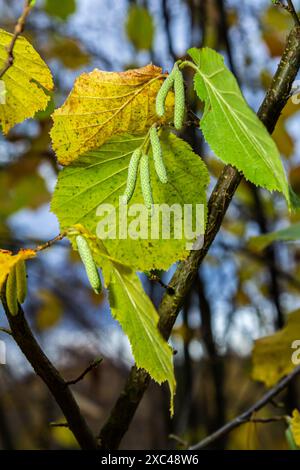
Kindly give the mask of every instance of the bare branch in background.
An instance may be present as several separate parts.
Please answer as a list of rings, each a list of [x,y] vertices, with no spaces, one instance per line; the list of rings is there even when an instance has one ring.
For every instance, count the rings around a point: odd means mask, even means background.
[[[66,382],[66,385],[74,385],[83,380],[88,373],[95,369],[102,363],[103,359],[101,358],[94,360],[76,379],[69,381]]]
[[[219,439],[223,437],[234,429],[247,422],[251,421],[258,422],[262,422],[262,420],[258,421],[254,419],[252,421],[252,415],[269,403],[292,382],[296,376],[300,375],[300,365],[287,376],[279,382],[265,394],[262,398],[243,413],[227,424],[214,433],[204,439],[197,444],[189,448],[189,450],[198,450],[203,449],[210,445]],[[280,417],[280,419],[284,419],[284,417]]]

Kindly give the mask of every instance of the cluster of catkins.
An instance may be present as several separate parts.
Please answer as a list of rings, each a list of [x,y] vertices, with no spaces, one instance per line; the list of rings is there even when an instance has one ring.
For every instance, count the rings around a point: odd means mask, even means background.
[[[133,195],[136,185],[138,174],[138,170],[140,170],[140,178],[143,197],[146,207],[151,210],[153,203],[152,189],[151,185],[149,163],[149,156],[143,149],[143,145],[133,152],[129,165],[128,172],[127,183],[123,198],[125,205],[129,202]],[[165,113],[165,104],[169,91],[174,87],[175,96],[174,123],[176,130],[181,130],[184,121],[185,107],[185,95],[183,75],[176,63],[171,73],[164,82],[157,95],[156,102],[156,112],[159,117],[163,117]],[[164,164],[162,150],[156,125],[150,128],[149,134],[155,168],[157,175],[161,183],[166,184],[168,180],[167,172]]]
[[[127,183],[123,201],[127,204],[132,197],[136,186],[138,171],[140,169],[140,179],[144,202],[147,208],[151,210],[153,203],[152,190],[150,177],[149,156],[142,146],[133,152],[129,165]],[[157,96],[156,103],[156,112],[159,117],[163,117],[165,113],[165,103],[169,92],[174,86],[175,98],[174,123],[176,130],[180,130],[183,126],[185,110],[185,96],[183,76],[177,64],[176,63],[171,73],[164,82]],[[27,287],[26,268],[24,261],[19,261],[11,271],[7,279],[6,286],[6,300],[7,306],[11,315],[17,315],[19,308],[18,304],[22,304],[25,300]],[[82,261],[85,267],[88,279],[95,293],[100,294],[102,290],[102,286],[101,279],[88,242],[83,235],[76,235],[76,245]],[[157,126],[153,125],[149,132],[150,141],[156,173],[161,183],[166,184],[168,180],[167,172],[164,163],[162,149],[160,142]]]

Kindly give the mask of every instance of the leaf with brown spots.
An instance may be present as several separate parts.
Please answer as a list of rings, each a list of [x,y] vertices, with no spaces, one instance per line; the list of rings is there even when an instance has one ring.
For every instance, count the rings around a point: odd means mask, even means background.
[[[144,135],[153,124],[159,121],[155,111],[155,104],[156,96],[166,76],[162,73],[162,69],[153,65],[118,73],[96,70],[90,73],[84,73],[76,81],[73,89],[63,106],[55,111],[53,115],[54,124],[51,133],[53,148],[57,154],[58,160],[62,165],[68,165],[83,153],[93,149],[98,148],[112,137],[126,133],[137,135]],[[171,91],[168,96],[165,115],[161,122],[165,123],[172,120],[174,101],[174,96]]]
[[[2,84],[1,89],[3,93],[2,99],[0,102],[0,124],[5,134],[16,124],[22,122],[26,119],[34,116],[37,111],[46,109],[50,96],[45,91],[51,91],[53,87],[51,72],[45,63],[29,42],[23,37],[19,37],[16,42],[13,51],[14,61],[12,66],[6,71],[1,80]],[[0,29],[0,69],[2,69],[7,60],[7,49],[12,39],[12,34]]]

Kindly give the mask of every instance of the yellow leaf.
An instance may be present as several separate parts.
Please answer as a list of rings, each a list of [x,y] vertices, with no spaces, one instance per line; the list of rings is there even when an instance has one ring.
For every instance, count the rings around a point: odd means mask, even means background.
[[[41,301],[41,305],[36,315],[36,324],[37,328],[41,331],[48,329],[55,326],[61,318],[63,311],[62,303],[54,294],[46,290],[41,290],[38,294],[38,296]]]
[[[54,425],[51,429],[51,433],[56,442],[63,448],[78,448],[78,444],[72,432],[69,428],[65,427],[54,427]]]
[[[8,275],[12,269],[19,261],[24,260],[35,257],[36,253],[32,250],[28,249],[23,249],[25,250],[20,250],[15,256],[12,252],[5,250],[0,250],[0,291]]]
[[[53,83],[50,70],[29,42],[23,37],[19,37],[16,42],[13,50],[14,60],[13,64],[6,72],[1,79],[5,85],[5,100],[4,104],[0,104],[0,123],[5,134],[16,124],[22,122],[26,119],[34,116],[37,111],[45,109],[50,98],[44,91],[51,91],[53,87]],[[12,34],[0,29],[0,69],[4,68],[7,58],[7,50],[12,38]]]
[[[78,77],[73,89],[63,106],[55,111],[53,115],[54,124],[51,133],[53,148],[56,152],[60,164],[65,165],[69,164],[80,155],[92,149],[99,147],[113,136],[128,133],[136,135],[144,135],[153,123],[160,121],[155,113],[155,103],[156,97],[165,77],[160,68],[153,65],[118,73],[95,70],[90,73],[85,73]],[[166,115],[160,122],[167,122],[171,120],[173,114],[174,96],[172,91],[167,98]]]
[[[296,443],[296,445],[300,447],[300,414],[298,410],[296,408],[293,412],[292,417],[290,423],[291,429],[295,443]]]
[[[287,325],[281,330],[272,335],[259,339],[255,343],[252,355],[253,364],[252,377],[256,380],[264,382],[266,386],[271,387],[277,383],[280,379],[292,371],[297,364],[294,364],[292,357],[295,351],[292,347],[292,345],[295,341],[300,339],[300,309],[288,315]]]

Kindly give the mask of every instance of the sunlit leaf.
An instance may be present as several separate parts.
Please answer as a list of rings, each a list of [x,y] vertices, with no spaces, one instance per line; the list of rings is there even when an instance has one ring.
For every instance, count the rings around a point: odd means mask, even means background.
[[[63,106],[55,111],[53,115],[54,124],[51,133],[53,147],[57,154],[59,162],[63,165],[68,165],[80,155],[88,151],[99,147],[113,136],[129,133],[137,135],[144,135],[151,125],[159,120],[156,114],[155,107],[156,95],[162,84],[165,77],[159,67],[149,65],[139,69],[129,70],[125,72],[106,72],[98,70],[82,74],[76,81],[73,89]],[[166,109],[166,114],[162,122],[167,122],[172,120],[174,99],[173,94],[169,92]]]
[[[159,317],[153,305],[148,297],[145,293],[137,276],[132,270],[116,263],[112,263],[111,268],[109,290],[109,300],[113,316],[118,320],[129,339],[131,344],[133,353],[137,366],[148,371],[152,378],[159,383],[168,381],[172,398],[175,392],[175,381],[173,367],[173,354],[171,349],[166,342],[161,336],[157,328]],[[171,403],[171,411],[174,407]]]
[[[233,75],[225,66],[223,57],[213,50],[206,48],[200,50],[193,48],[189,52],[197,67],[197,72],[195,76],[195,88],[199,98],[205,102],[205,110],[200,122],[200,126],[206,140],[217,156],[224,162],[232,165],[243,172],[246,179],[257,185],[272,191],[276,190],[282,192],[290,203],[287,180],[277,147],[265,127],[248,105],[245,100]]]
[[[0,104],[0,123],[4,133],[8,132],[10,128],[26,119],[34,116],[37,111],[46,109],[50,96],[44,91],[51,91],[53,87],[53,83],[50,70],[28,41],[23,37],[19,37],[15,43],[14,52],[14,63],[6,72],[2,78],[4,82],[6,91],[4,104]],[[12,34],[8,33],[4,30],[0,30],[0,69],[4,68],[7,58],[7,49],[12,39]]]

